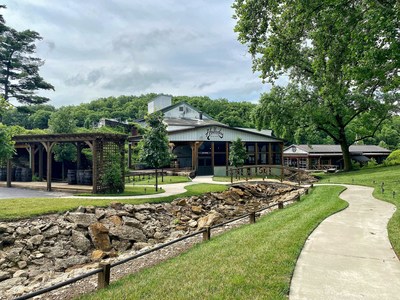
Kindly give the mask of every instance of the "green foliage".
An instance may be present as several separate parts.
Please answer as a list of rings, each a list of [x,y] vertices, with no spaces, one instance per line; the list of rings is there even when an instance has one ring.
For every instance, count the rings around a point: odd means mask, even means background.
[[[37,32],[30,30],[18,31],[3,24],[2,22],[0,34],[1,43],[0,52],[0,83],[2,88],[4,100],[8,101],[14,99],[21,103],[38,104],[46,102],[50,99],[44,97],[35,95],[36,90],[54,90],[53,86],[45,81],[39,74],[39,68],[43,65],[44,61],[34,55],[36,50],[36,42],[42,39]]]
[[[62,107],[57,111],[52,114],[49,120],[49,128],[50,132],[55,133],[71,133],[76,132],[77,128],[76,124],[76,120],[73,117],[73,108],[69,106],[67,107]]]
[[[388,166],[395,165],[400,165],[400,149],[398,150],[396,150],[391,153],[384,162],[384,164]]]
[[[146,117],[146,122],[148,126],[147,131],[144,133],[143,138],[140,143],[141,144],[139,152],[140,162],[147,164],[150,168],[160,168],[169,165],[171,156],[170,151],[168,145],[168,137],[166,129],[166,126],[163,122],[163,117],[161,112],[156,112]]]
[[[124,184],[121,177],[121,170],[120,163],[116,161],[112,163],[111,163],[106,166],[105,171],[103,175],[100,180],[102,184],[103,185],[107,186],[107,188],[105,192],[107,194],[112,194],[123,193],[124,191]]]
[[[229,160],[230,165],[233,166],[238,167],[243,166],[244,163],[247,157],[247,153],[244,145],[241,139],[239,138],[238,138],[234,141],[233,141],[230,147]]]
[[[15,153],[14,144],[12,140],[12,134],[10,128],[0,123],[0,142],[1,140],[0,147],[0,166],[4,166],[8,160],[12,158],[13,154]]]
[[[378,165],[377,161],[373,158],[371,158],[363,168],[373,168],[377,166],[378,166]]]
[[[389,1],[381,4],[375,1],[366,0],[354,2],[328,2],[290,1],[236,0],[233,6],[237,23],[235,30],[239,35],[238,40],[247,45],[250,53],[253,57],[253,69],[260,72],[263,79],[272,82],[284,74],[289,74],[290,84],[287,88],[275,88],[269,93],[262,96],[261,103],[257,116],[259,125],[280,129],[283,137],[288,136],[299,130],[315,130],[324,132],[336,143],[341,145],[344,156],[345,169],[351,169],[349,146],[355,142],[374,135],[386,118],[397,109],[400,80],[398,69],[400,43],[398,37],[398,25],[400,21],[400,10],[396,1]]]
[[[70,143],[59,143],[61,144],[56,144],[53,149],[54,155],[54,160],[58,162],[69,161],[76,161],[77,157],[77,149],[75,145]]]

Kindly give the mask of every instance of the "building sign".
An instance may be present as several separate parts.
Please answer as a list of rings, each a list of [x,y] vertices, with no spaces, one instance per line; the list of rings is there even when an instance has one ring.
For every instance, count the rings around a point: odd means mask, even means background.
[[[224,135],[222,132],[222,128],[220,128],[213,126],[215,127],[208,128],[205,135],[208,141],[211,138],[218,138],[222,139]]]

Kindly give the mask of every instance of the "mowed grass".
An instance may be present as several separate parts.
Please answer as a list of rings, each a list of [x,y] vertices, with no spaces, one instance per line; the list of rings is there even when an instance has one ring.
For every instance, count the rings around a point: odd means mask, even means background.
[[[155,187],[135,186],[131,184],[127,183],[129,184],[125,184],[125,189],[123,193],[115,194],[97,194],[85,193],[77,194],[77,196],[94,197],[115,196],[137,196],[144,195],[157,194],[165,192],[163,189],[158,189],[158,191],[155,190]]]
[[[391,167],[378,167],[370,169],[365,169],[345,173],[329,174],[322,174],[321,177],[322,178],[321,183],[339,183],[369,186],[374,188],[373,194],[375,198],[395,204],[397,209],[393,216],[388,223],[388,230],[389,238],[398,257],[400,257],[400,166],[393,166]],[[382,182],[383,184],[384,191],[382,194]],[[393,191],[396,193],[393,195]]]
[[[61,213],[66,211],[75,209],[80,206],[98,206],[103,207],[108,205],[113,202],[117,202],[133,204],[151,203],[170,202],[179,197],[198,195],[208,192],[220,192],[226,190],[228,186],[215,184],[196,184],[185,187],[186,191],[187,192],[176,195],[165,197],[129,199],[98,199],[94,197],[88,199],[74,198],[30,198],[8,199],[1,199],[0,216],[0,220],[11,220],[27,218],[40,215],[54,213]]]
[[[164,178],[162,182],[162,178],[159,174],[158,179],[159,186],[160,185],[170,184],[177,183],[189,182],[191,181],[189,177],[185,176],[164,176]],[[132,176],[128,178],[128,184],[141,185],[155,185],[155,177],[143,176],[136,176],[134,177]]]
[[[109,288],[78,298],[83,300],[96,299],[247,299],[287,299],[291,279],[297,259],[308,236],[326,217],[346,207],[348,203],[338,198],[338,194],[342,191],[344,187],[332,186],[316,187],[308,196],[302,197],[301,201],[282,210],[276,211],[257,220],[256,224],[246,225],[213,238],[208,242],[199,244],[177,257],[160,264],[124,278],[111,284]]]

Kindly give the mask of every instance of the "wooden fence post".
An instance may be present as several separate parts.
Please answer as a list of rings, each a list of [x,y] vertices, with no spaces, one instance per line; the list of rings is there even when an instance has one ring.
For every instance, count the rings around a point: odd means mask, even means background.
[[[102,272],[98,273],[98,289],[102,289],[107,287],[109,285],[110,281],[110,265],[109,263],[105,263],[105,264],[100,263],[99,267],[102,268]]]
[[[205,227],[205,229],[204,227],[205,231],[203,231],[203,241],[207,241],[210,240],[211,236],[211,231],[210,227]]]
[[[255,212],[250,212],[249,216],[249,220],[250,224],[254,224],[256,221],[256,217]]]

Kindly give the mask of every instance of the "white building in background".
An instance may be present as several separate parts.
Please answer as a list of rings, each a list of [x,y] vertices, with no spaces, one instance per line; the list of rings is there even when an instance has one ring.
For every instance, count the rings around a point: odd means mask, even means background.
[[[255,129],[231,127],[225,124],[219,122],[192,106],[184,102],[179,103],[172,105],[172,96],[164,95],[160,95],[148,104],[149,114],[160,110],[164,115],[164,122],[166,123],[170,144],[173,152],[176,156],[175,167],[184,168],[195,170],[197,175],[211,175],[224,176],[228,174],[229,160],[228,161],[231,142],[239,138],[244,142],[248,155],[245,165],[253,166],[262,165],[282,165],[283,159],[283,140],[273,137],[270,130],[259,131]],[[140,134],[129,138],[130,144],[130,148],[137,143],[141,138]],[[144,120],[138,122],[144,124]]]

